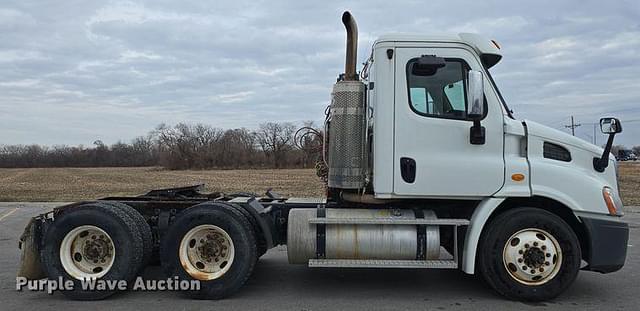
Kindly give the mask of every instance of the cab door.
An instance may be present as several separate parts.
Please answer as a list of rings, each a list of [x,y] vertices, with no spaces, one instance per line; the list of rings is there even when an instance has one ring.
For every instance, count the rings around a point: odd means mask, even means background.
[[[437,197],[474,197],[489,196],[495,193],[502,187],[504,180],[503,139],[503,112],[496,96],[477,58],[467,50],[455,48],[396,48],[395,65],[394,145],[394,194],[404,196]],[[485,129],[485,142],[481,144],[472,144],[470,140],[470,129],[474,123],[466,116],[467,106],[467,76],[469,70],[483,71],[484,80],[485,104],[485,115],[480,123]],[[423,68],[416,65],[424,55],[433,55],[439,62],[436,69]]]

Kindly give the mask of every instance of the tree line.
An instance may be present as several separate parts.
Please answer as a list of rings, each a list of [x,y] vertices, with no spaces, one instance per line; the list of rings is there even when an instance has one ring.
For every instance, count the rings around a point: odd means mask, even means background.
[[[284,122],[267,122],[259,125],[257,130],[249,130],[245,128],[229,129],[222,129],[203,124],[192,124],[180,123],[174,126],[161,124],[144,136],[137,137],[128,143],[120,142],[108,145],[97,139],[90,147],[60,145],[48,146],[36,145],[0,145],[0,168],[66,167],[120,167],[143,166],[160,166],[170,169],[198,169],[221,168],[228,169],[251,168],[313,168],[319,160],[322,152],[322,130],[315,127],[312,122],[305,122],[299,131],[294,123]],[[612,153],[617,156],[620,149],[627,149],[619,144],[612,147]],[[640,145],[630,149],[640,157]]]
[[[0,168],[61,167],[117,167],[140,166],[161,166],[169,169],[248,168],[308,168],[314,166],[320,155],[322,140],[321,130],[315,128],[313,122],[305,122],[304,127],[297,131],[297,125],[287,122],[269,122],[261,124],[255,131],[244,128],[230,129],[222,129],[203,124],[192,124],[180,123],[174,126],[161,124],[144,136],[137,137],[130,142],[118,142],[108,146],[98,139],[92,146],[78,146],[56,145],[52,146],[32,145],[0,145]]]

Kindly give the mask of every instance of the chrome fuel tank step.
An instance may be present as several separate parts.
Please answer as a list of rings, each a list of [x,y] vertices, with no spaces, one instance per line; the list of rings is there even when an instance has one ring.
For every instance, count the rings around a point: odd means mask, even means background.
[[[311,259],[308,263],[309,267],[343,268],[413,268],[424,269],[428,268],[445,269],[456,269],[459,265],[453,260],[373,260],[323,259]]]

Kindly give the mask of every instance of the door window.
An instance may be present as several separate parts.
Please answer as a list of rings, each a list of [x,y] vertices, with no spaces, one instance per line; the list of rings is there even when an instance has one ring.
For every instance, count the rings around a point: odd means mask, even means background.
[[[412,106],[415,111],[425,114],[431,113],[433,110],[433,99],[430,95],[425,88],[410,88],[410,101]]]
[[[413,65],[419,60],[417,58],[410,60],[407,64],[407,80],[409,95],[409,104],[412,110],[418,114],[431,117],[435,117],[459,119],[466,119],[466,84],[467,66],[460,60],[446,60],[443,67],[432,70],[423,70],[416,74],[412,71]]]

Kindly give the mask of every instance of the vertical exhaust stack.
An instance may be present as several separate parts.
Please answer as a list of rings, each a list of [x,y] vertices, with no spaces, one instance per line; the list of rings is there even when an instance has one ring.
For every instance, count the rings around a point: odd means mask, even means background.
[[[345,71],[344,80],[349,81],[358,81],[358,76],[356,70],[357,57],[358,39],[358,32],[357,23],[349,11],[345,11],[342,16],[342,21],[346,29],[347,36],[346,45],[346,52]]]
[[[365,93],[365,85],[360,81],[356,70],[357,56],[357,26],[355,20],[349,12],[343,12],[342,21],[345,26],[347,34],[345,72],[341,79],[333,86],[332,99],[330,107],[330,119],[328,131],[328,165],[329,169],[328,184],[329,188],[344,189],[362,189],[365,185],[365,171],[366,157],[365,148],[366,144]]]

